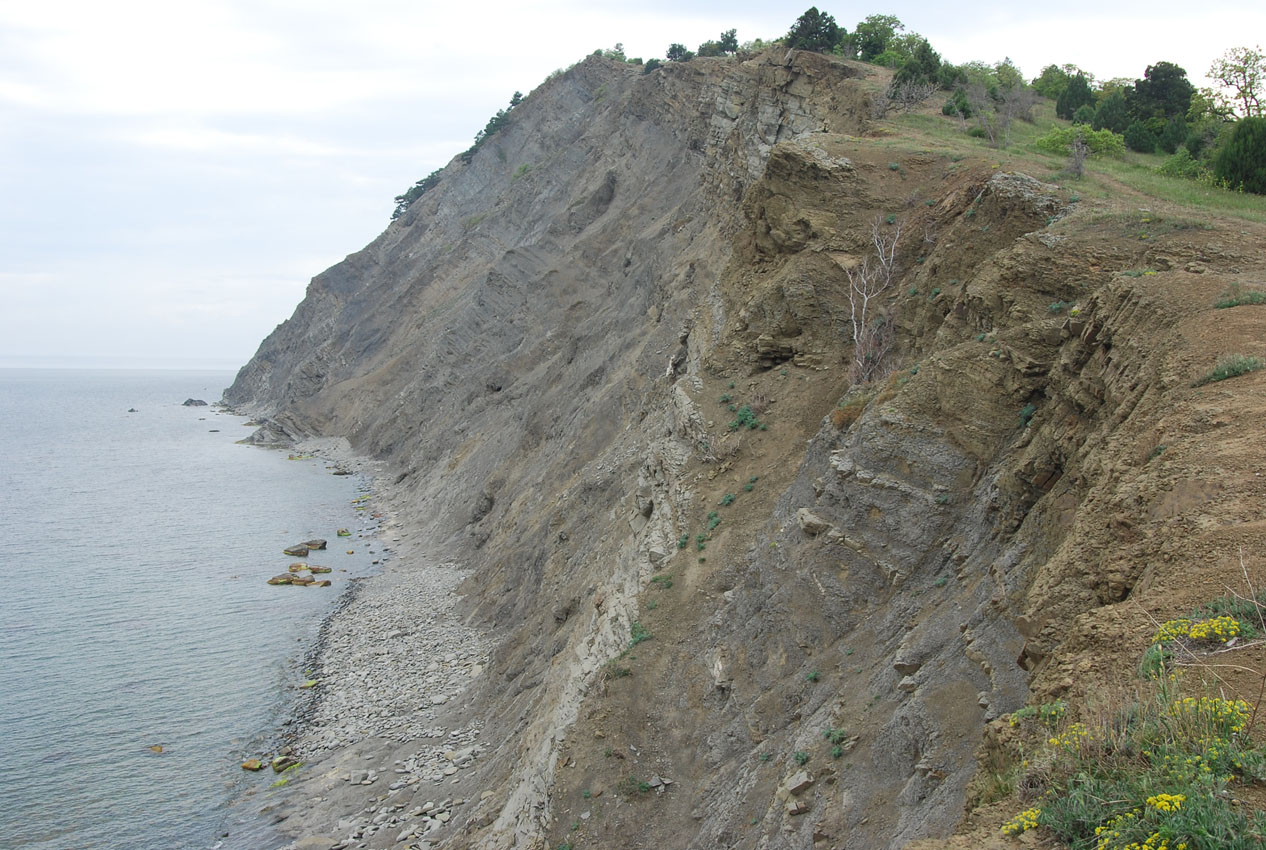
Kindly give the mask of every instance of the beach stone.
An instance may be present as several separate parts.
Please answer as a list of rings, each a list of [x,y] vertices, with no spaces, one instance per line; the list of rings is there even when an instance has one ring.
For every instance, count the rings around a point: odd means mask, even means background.
[[[296,574],[291,576],[291,581],[289,582],[293,585],[309,585],[314,584],[316,580],[309,575],[305,576]]]
[[[240,765],[242,769],[250,771],[260,771],[263,767],[263,762],[258,758],[252,758],[245,761]]]
[[[306,557],[309,553],[309,548],[305,545],[299,544],[283,550],[283,554],[293,557]]]
[[[294,576],[288,573],[275,576],[267,580],[267,584],[272,585],[288,585],[292,583]]]
[[[280,773],[289,768],[299,764],[299,760],[292,756],[284,755],[275,757],[271,763],[272,768],[275,772]]]
[[[294,562],[289,565],[288,571],[292,573],[303,571],[308,569],[308,565],[304,562]]]
[[[327,546],[327,540],[319,538],[307,541],[303,544],[311,550],[324,550]]]
[[[192,398],[187,398],[182,404],[182,406],[192,407],[199,406],[207,406],[207,402],[204,400]]]
[[[312,574],[323,574],[332,572],[332,568],[330,567],[314,565],[308,565],[307,568]]]
[[[351,532],[345,528],[341,528],[337,530],[337,537],[351,537]]]

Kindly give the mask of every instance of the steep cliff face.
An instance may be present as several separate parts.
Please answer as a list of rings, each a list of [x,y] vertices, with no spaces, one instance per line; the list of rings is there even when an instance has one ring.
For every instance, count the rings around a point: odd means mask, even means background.
[[[1209,231],[1148,213],[1152,239],[1137,240],[1138,216],[1113,205],[1092,208],[1053,184],[867,132],[868,94],[862,66],[799,52],[668,66],[651,74],[594,57],[539,87],[468,165],[451,164],[438,184],[370,246],[313,280],[306,300],[242,371],[225,400],[267,418],[281,435],[342,434],[395,469],[395,510],[426,550],[468,567],[466,614],[499,642],[471,703],[489,733],[478,781],[490,792],[454,824],[445,847],[555,846],[578,836],[602,846],[893,847],[952,832],[965,810],[984,726],[1039,693],[1076,694],[1098,658],[1134,649],[1128,628],[1106,635],[1091,617],[1164,579],[1153,559],[1181,545],[1176,517],[1200,499],[1166,510],[1154,447],[1166,441],[1165,465],[1189,458],[1174,418],[1208,349],[1202,329],[1215,290],[1261,267],[1258,257],[1237,255]],[[897,238],[897,278],[879,301],[895,339],[880,382],[852,387],[849,276],[872,251],[875,232]]]

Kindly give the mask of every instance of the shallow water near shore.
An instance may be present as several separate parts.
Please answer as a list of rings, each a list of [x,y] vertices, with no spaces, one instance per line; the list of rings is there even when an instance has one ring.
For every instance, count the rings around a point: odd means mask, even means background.
[[[354,476],[333,476],[320,459],[290,460],[281,452],[235,444],[250,432],[243,417],[180,404],[187,396],[216,401],[232,373],[0,370],[0,768],[0,833],[7,848],[210,848],[224,831],[247,829],[228,802],[274,781],[271,771],[249,775],[238,767],[244,757],[266,754],[300,693],[303,661],[351,578],[371,573],[383,549],[369,538],[337,539],[339,526],[368,534],[373,521],[351,504],[363,490]],[[328,538],[331,547],[307,560],[332,567],[330,588],[274,587],[264,584],[292,561],[281,548],[312,537]]]

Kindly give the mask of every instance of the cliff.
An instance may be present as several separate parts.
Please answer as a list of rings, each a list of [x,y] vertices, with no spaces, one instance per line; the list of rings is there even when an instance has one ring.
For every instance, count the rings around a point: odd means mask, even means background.
[[[224,397],[233,407],[266,417],[274,439],[336,434],[390,465],[397,518],[430,555],[465,567],[463,616],[497,647],[462,709],[486,730],[476,781],[489,792],[431,839],[446,847],[893,847],[950,836],[985,794],[979,747],[996,719],[1037,699],[1085,700],[1135,665],[1154,623],[1240,578],[1239,550],[1262,542],[1261,483],[1251,450],[1266,386],[1259,373],[1199,391],[1190,385],[1219,356],[1261,340],[1264,310],[1213,311],[1219,292],[1262,274],[1260,224],[1208,221],[1129,193],[1092,199],[999,163],[996,152],[931,137],[907,137],[871,121],[867,67],[814,54],[779,52],[642,69],[592,57],[538,87],[466,164],[459,160],[372,244],[314,279],[298,311],[269,337]],[[894,284],[878,299],[893,345],[877,382],[853,386],[849,277],[873,257],[875,239],[896,241]]]

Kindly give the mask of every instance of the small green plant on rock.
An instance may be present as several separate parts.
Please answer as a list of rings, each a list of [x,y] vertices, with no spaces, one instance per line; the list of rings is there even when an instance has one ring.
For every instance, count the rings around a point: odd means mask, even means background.
[[[637,621],[632,621],[630,628],[631,637],[628,648],[630,649],[641,643],[651,639],[652,637],[651,633]]]
[[[810,757],[806,751],[798,750],[793,753],[793,758],[797,765],[803,766],[807,763]]]
[[[736,411],[736,417],[729,425],[729,431],[736,431],[746,428],[750,430],[754,430],[762,426],[756,414],[749,405],[745,405]]]
[[[720,501],[720,506],[729,506],[734,502],[736,498],[735,494],[731,493],[726,493]]]
[[[817,683],[820,679],[820,671],[815,669],[806,675],[806,681],[812,683]]]

